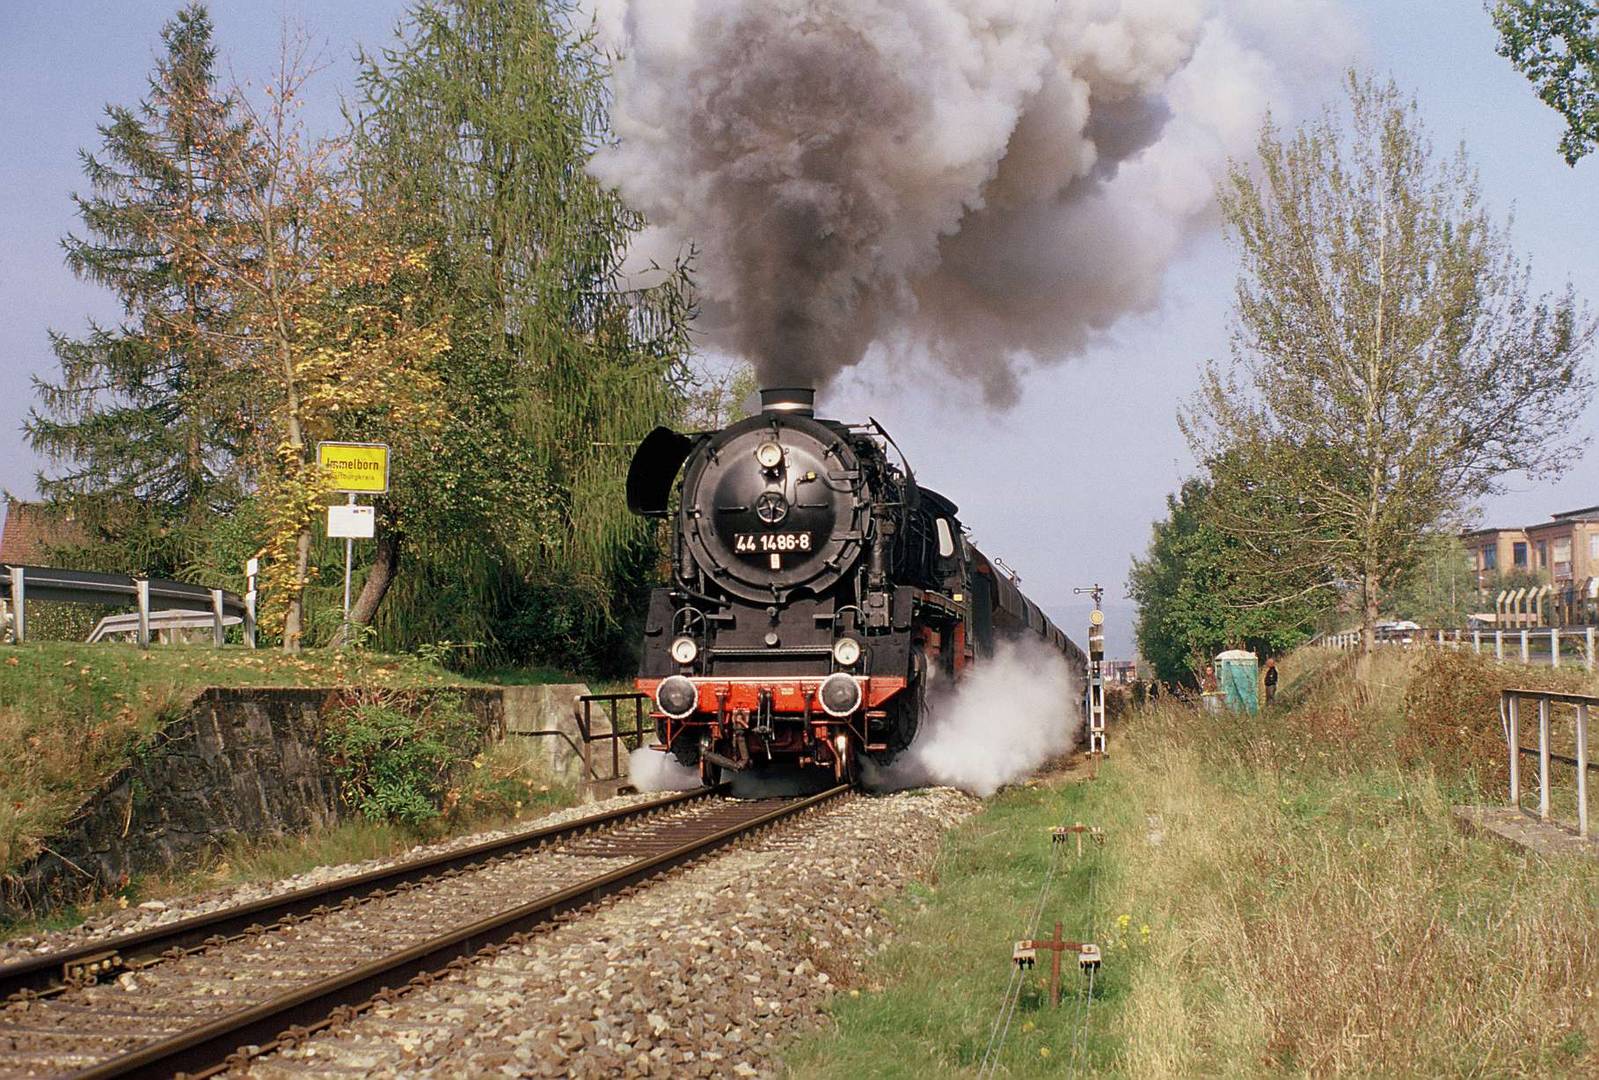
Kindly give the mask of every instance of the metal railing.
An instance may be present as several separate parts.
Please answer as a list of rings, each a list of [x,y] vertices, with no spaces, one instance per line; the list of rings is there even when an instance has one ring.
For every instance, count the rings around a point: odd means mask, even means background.
[[[1467,649],[1479,654],[1490,653],[1498,660],[1561,667],[1564,661],[1596,671],[1596,627],[1591,626],[1474,629],[1442,628],[1387,629],[1376,631],[1377,644],[1407,647],[1437,647]],[[1320,636],[1315,643],[1331,648],[1346,649],[1358,648],[1361,641],[1361,630],[1350,630]]]
[[[1588,772],[1597,767],[1590,761],[1588,738],[1590,710],[1599,704],[1599,697],[1522,689],[1507,689],[1502,692],[1501,717],[1509,758],[1509,791],[1511,804],[1520,808],[1523,794],[1521,760],[1524,756],[1537,758],[1537,817],[1546,822],[1552,819],[1552,763],[1571,765],[1575,773],[1575,822],[1578,836],[1589,837],[1588,790]],[[1574,754],[1568,755],[1554,750],[1556,706],[1570,706],[1574,715],[1573,734]],[[1538,747],[1521,746],[1522,709],[1526,702],[1536,703]]]
[[[246,644],[253,648],[256,638],[254,596],[243,598],[220,589],[162,579],[135,578],[127,575],[31,566],[7,566],[0,575],[0,597],[9,619],[11,640],[20,644],[27,639],[27,604],[31,601],[120,607],[131,604],[136,608],[131,628],[141,649],[150,645],[153,612],[157,630],[162,629],[159,613],[177,613],[208,620],[216,646],[224,645],[226,626],[243,624]],[[194,621],[180,618],[169,622]]]
[[[583,767],[585,781],[607,781],[621,778],[620,754],[624,746],[630,751],[639,747],[646,734],[647,711],[645,706],[650,700],[649,695],[637,692],[579,695],[578,727],[583,740]],[[606,777],[597,776],[594,767],[593,751],[595,742],[610,742],[610,775]],[[595,732],[592,711],[595,704],[605,705],[610,730],[606,732]],[[633,728],[624,732],[620,726],[619,713],[623,702],[633,703]]]
[[[647,694],[635,692],[577,695],[573,714],[577,730],[576,740],[566,729],[554,728],[514,731],[517,736],[559,738],[580,758],[582,765],[582,783],[603,783],[622,779],[621,755],[624,748],[630,751],[642,745],[645,738],[654,734],[646,708],[651,699]],[[595,754],[595,743],[609,743],[610,775],[599,775]],[[625,731],[621,726],[622,706],[629,701],[633,706],[633,726]],[[595,731],[595,705],[605,706],[603,719],[609,720],[609,731]],[[602,750],[599,761],[603,763],[605,754]]]

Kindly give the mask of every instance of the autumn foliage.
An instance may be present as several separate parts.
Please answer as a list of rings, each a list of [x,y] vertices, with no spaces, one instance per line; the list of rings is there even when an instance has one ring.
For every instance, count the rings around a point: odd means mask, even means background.
[[[170,253],[174,263],[218,296],[226,318],[190,319],[179,310],[164,327],[176,346],[216,355],[222,371],[241,374],[253,397],[247,409],[255,419],[250,461],[264,521],[261,625],[293,651],[303,635],[303,605],[314,519],[332,495],[314,460],[315,442],[334,436],[341,418],[362,414],[382,416],[388,429],[420,443],[437,432],[443,420],[435,362],[450,344],[442,318],[420,315],[412,284],[427,268],[428,252],[392,242],[398,206],[363,198],[344,167],[340,141],[307,141],[296,122],[296,105],[306,69],[301,58],[285,52],[277,81],[265,91],[264,108],[239,98],[234,112],[197,106],[186,121],[209,178],[205,197],[143,218],[144,242]]]

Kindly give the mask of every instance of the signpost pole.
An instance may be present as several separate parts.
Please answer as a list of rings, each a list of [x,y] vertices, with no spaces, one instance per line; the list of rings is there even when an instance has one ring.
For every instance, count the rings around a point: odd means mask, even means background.
[[[353,538],[347,536],[345,546],[344,587],[343,594],[343,615],[347,634],[351,603],[352,560],[353,556]],[[356,502],[356,495],[352,493],[348,495],[348,505],[354,506]]]

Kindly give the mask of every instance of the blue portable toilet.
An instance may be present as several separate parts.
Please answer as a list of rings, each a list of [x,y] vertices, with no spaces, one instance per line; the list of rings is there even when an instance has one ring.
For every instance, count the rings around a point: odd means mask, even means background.
[[[1258,659],[1255,653],[1244,650],[1235,649],[1222,652],[1215,657],[1215,669],[1219,686],[1231,711],[1253,714],[1258,713]]]

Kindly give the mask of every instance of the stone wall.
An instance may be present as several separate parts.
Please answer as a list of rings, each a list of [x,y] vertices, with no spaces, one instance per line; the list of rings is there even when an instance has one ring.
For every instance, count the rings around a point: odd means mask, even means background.
[[[202,692],[184,714],[141,743],[125,765],[77,810],[40,856],[0,882],[0,913],[13,915],[116,889],[137,873],[168,870],[230,841],[297,834],[332,825],[345,815],[334,776],[319,751],[325,715],[344,701],[339,691],[327,689],[211,689]],[[486,742],[504,736],[505,706],[500,688],[449,689],[479,721]]]

